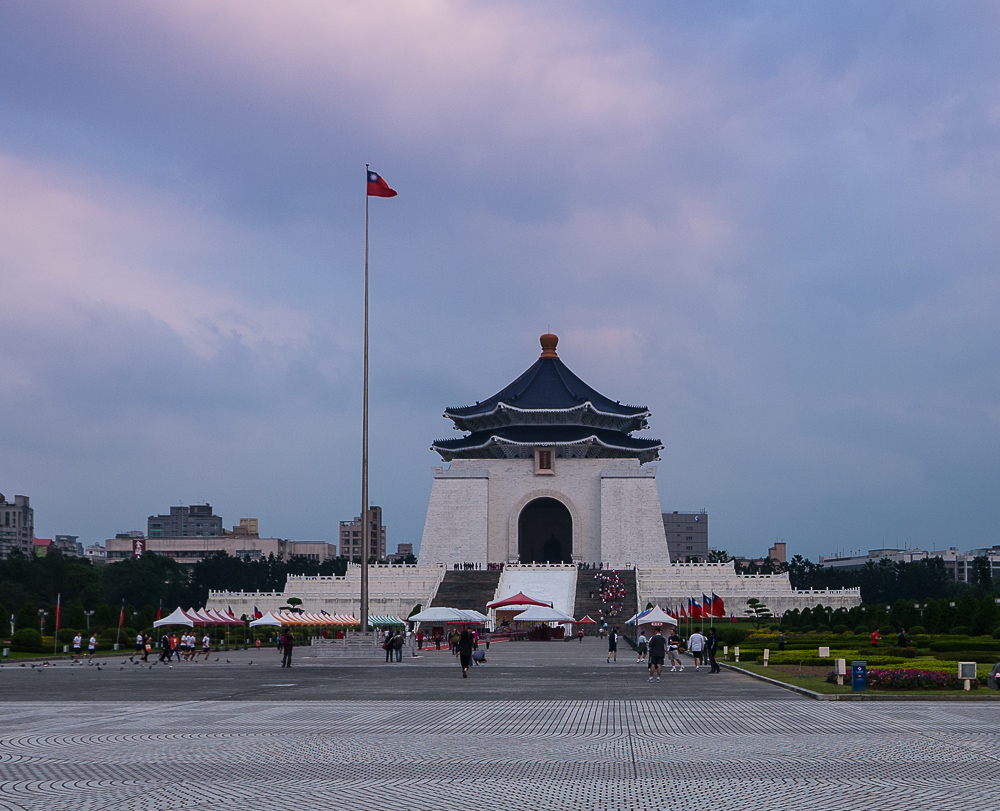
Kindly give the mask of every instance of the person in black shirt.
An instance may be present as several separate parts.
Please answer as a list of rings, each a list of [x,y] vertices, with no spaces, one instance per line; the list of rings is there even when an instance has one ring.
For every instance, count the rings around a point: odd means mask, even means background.
[[[721,669],[717,663],[716,656],[718,641],[714,627],[710,629],[710,633],[706,644],[706,648],[710,664],[710,673],[716,673],[721,672]]]
[[[648,681],[652,683],[655,671],[656,680],[659,681],[667,645],[667,641],[660,628],[656,628],[655,633],[648,643],[649,669],[649,676]]]

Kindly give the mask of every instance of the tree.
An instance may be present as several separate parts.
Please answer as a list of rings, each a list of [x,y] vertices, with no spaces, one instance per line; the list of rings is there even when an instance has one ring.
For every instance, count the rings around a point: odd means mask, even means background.
[[[29,600],[21,605],[16,614],[15,625],[15,631],[25,628],[32,628],[37,630],[39,627],[39,619],[37,606]]]
[[[1000,612],[993,596],[988,594],[981,599],[979,607],[973,617],[971,625],[971,633],[974,635],[985,635],[990,634],[1000,626]]]
[[[753,622],[755,629],[759,629],[762,624],[768,621],[772,618],[772,613],[766,605],[756,598],[751,598],[747,600],[747,608],[745,612],[748,617]]]
[[[980,555],[975,557],[972,562],[972,571],[970,581],[980,586],[983,591],[988,593],[991,589],[992,583],[992,565],[988,556],[984,555]]]
[[[726,550],[709,549],[708,562],[713,563],[726,563],[733,559]]]
[[[122,599],[133,605],[157,604],[160,600],[171,609],[182,604],[191,605],[195,602],[192,598],[188,573],[180,564],[168,557],[148,552],[137,559],[128,559],[118,562],[106,564],[103,575],[105,600],[112,605],[119,605]]]

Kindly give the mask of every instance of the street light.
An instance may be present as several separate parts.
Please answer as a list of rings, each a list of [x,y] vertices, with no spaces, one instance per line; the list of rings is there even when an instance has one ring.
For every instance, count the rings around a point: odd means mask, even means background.
[[[43,609],[38,609],[39,620],[40,626],[40,632],[44,635],[44,621],[46,616],[48,612]]]
[[[89,633],[90,627],[90,618],[95,612],[93,609],[88,611],[84,611],[86,618],[86,626]]]

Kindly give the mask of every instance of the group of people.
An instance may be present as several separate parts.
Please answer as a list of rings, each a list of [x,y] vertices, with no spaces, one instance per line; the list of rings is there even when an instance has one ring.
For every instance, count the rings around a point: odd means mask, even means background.
[[[671,672],[683,672],[684,668],[680,653],[686,649],[691,653],[695,664],[695,670],[699,671],[702,664],[709,664],[711,673],[722,672],[716,660],[718,641],[714,627],[710,629],[708,637],[696,630],[685,642],[678,634],[676,628],[671,629],[669,636],[664,636],[661,628],[657,627],[649,639],[641,632],[637,641],[638,663],[648,662],[649,674],[648,682],[659,681],[665,663],[665,659],[669,659]]]
[[[601,614],[610,617],[616,616],[623,609],[626,596],[626,590],[619,572],[613,571],[609,574],[598,574],[594,577],[599,586],[599,597],[602,603]]]
[[[207,660],[211,651],[211,638],[206,632],[201,640],[201,650],[198,649],[199,641],[197,636],[192,630],[179,636],[175,633],[165,633],[161,636],[159,645],[160,651],[159,661],[169,663],[172,659],[194,661],[200,653]],[[136,638],[136,650],[130,659],[141,652],[143,661],[148,661],[147,657],[151,646],[145,634],[139,634]]]
[[[396,662],[402,662],[402,652],[405,642],[409,635],[408,629],[405,635],[401,629],[396,629],[395,632],[391,629],[386,629],[383,633],[383,640],[382,647],[385,652],[385,662],[390,664],[393,660]]]
[[[81,634],[77,632],[72,641],[73,657],[73,661],[79,661],[83,654],[83,639]],[[96,634],[92,634],[88,642],[88,654],[89,660],[93,660],[97,647],[97,639]]]

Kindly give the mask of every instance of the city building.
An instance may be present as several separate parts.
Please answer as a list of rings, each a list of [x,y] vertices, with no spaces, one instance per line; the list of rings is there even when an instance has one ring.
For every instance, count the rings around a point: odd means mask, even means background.
[[[147,520],[147,537],[151,539],[156,538],[211,537],[223,535],[222,518],[214,515],[210,504],[201,505],[179,506],[171,507],[169,515],[149,516]]]
[[[991,547],[974,549],[962,552],[954,546],[944,550],[935,550],[884,548],[870,550],[865,554],[857,553],[846,555],[819,556],[819,564],[826,567],[844,569],[860,569],[870,562],[876,564],[884,559],[894,563],[910,563],[931,558],[940,558],[950,578],[958,582],[970,582],[973,578],[973,560],[978,557],[986,557],[990,562],[993,578],[1000,578],[1000,544]]]
[[[742,556],[734,556],[732,559],[735,564],[736,571],[740,571],[753,567],[760,567],[768,562],[775,566],[776,569],[783,569],[787,562],[786,542],[782,541],[777,541],[769,548],[767,556],[762,558],[749,558]]]
[[[124,533],[105,541],[105,557],[108,564],[139,556],[147,552],[169,557],[184,565],[191,566],[220,552],[248,561],[266,559],[272,555],[279,560],[286,561],[295,556],[301,556],[320,562],[336,556],[337,545],[323,541],[292,541],[276,538],[264,538],[230,534],[205,537],[147,538],[140,534]]]
[[[387,555],[387,559],[391,562],[401,562],[413,555],[413,543],[401,543],[397,545],[397,550],[395,553]]]
[[[677,562],[698,563],[707,562],[709,553],[708,524],[708,515],[706,510],[688,513],[676,511],[663,513],[662,516],[670,560]]]
[[[103,545],[97,544],[93,544],[85,547],[84,553],[84,557],[93,564],[104,564],[106,561],[106,549]]]
[[[34,512],[29,503],[29,496],[15,495],[13,503],[8,502],[2,493],[0,493],[0,558],[7,558],[11,552],[17,551],[26,556],[30,557],[34,550]]]
[[[340,555],[357,562],[361,561],[363,538],[363,526],[360,516],[356,516],[353,521],[341,521],[339,535]],[[370,552],[367,557],[381,560],[386,558],[386,529],[382,521],[382,508],[378,506],[370,506],[368,510]]]

